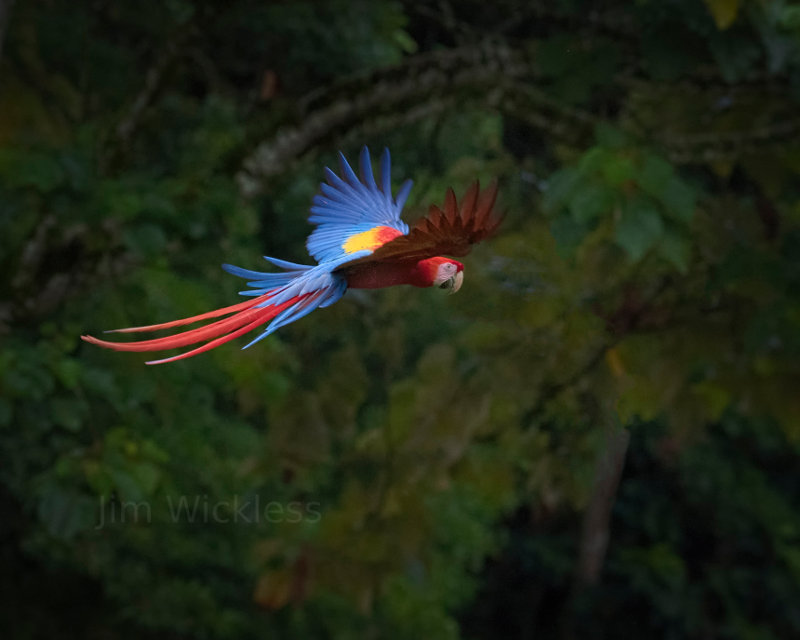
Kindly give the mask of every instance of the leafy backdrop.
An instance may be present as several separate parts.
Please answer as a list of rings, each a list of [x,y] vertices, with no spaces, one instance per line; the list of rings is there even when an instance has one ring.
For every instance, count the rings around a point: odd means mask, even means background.
[[[1,616],[13,637],[137,637],[516,638],[543,637],[786,638],[800,633],[796,596],[800,589],[800,397],[797,390],[800,317],[799,8],[781,0],[578,2],[237,2],[83,3],[41,1],[1,4],[0,121],[0,526],[3,559]],[[408,209],[412,218],[453,187],[499,175],[507,221],[498,237],[469,256],[465,288],[454,298],[431,291],[350,292],[346,299],[244,352],[230,346],[176,365],[149,368],[135,355],[102,352],[79,343],[79,334],[189,315],[234,302],[238,285],[218,268],[222,261],[255,268],[264,254],[305,261],[306,211],[324,167],[339,147],[352,156],[362,144],[392,148],[396,177],[416,180]]]

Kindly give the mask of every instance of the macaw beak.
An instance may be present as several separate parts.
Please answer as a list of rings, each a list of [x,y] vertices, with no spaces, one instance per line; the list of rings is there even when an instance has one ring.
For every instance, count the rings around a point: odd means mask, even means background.
[[[434,280],[434,285],[443,290],[447,290],[449,294],[455,293],[462,287],[464,276],[463,270],[460,270],[445,280],[437,284],[436,280]]]
[[[459,291],[463,283],[464,275],[464,271],[458,271],[453,278],[453,284],[450,293],[453,294]]]

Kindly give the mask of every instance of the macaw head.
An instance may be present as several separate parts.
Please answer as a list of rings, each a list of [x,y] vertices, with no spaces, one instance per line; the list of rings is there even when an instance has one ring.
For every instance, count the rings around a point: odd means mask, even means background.
[[[431,286],[435,286],[452,293],[456,293],[460,288],[464,280],[463,264],[453,259],[441,257],[435,257],[427,261],[430,265],[432,273],[432,279]]]

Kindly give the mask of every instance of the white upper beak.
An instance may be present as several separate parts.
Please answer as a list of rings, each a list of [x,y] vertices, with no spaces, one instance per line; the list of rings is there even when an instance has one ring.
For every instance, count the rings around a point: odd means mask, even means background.
[[[450,293],[456,293],[461,287],[463,283],[464,275],[463,271],[458,271],[453,277],[453,284]]]

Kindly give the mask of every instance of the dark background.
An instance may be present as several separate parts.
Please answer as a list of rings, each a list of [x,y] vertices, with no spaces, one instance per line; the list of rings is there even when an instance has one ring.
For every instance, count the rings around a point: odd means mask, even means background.
[[[0,567],[0,627],[8,638],[734,638],[761,640],[800,637],[800,181],[800,6],[775,0],[360,2],[24,1],[0,3]],[[307,210],[325,165],[334,166],[337,148],[354,159],[361,145],[392,149],[395,181],[415,179],[405,218],[412,220],[454,188],[499,177],[506,221],[499,234],[466,257],[466,280],[458,295],[404,288],[354,293],[243,352],[244,338],[195,359],[147,368],[142,355],[109,352],[79,342],[80,334],[183,317],[237,302],[241,282],[220,271],[222,261],[261,270],[263,254],[306,263]]]

